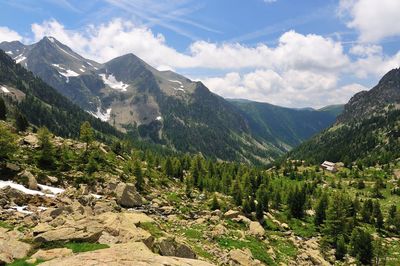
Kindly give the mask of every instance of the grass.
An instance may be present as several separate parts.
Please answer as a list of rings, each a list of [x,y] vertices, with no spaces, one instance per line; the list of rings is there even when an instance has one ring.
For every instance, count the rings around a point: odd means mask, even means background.
[[[152,236],[156,238],[160,238],[160,237],[164,236],[164,232],[154,223],[148,222],[144,222],[146,223],[140,223],[139,227],[149,232]]]
[[[202,239],[203,237],[203,233],[200,231],[196,229],[191,228],[184,231],[184,236],[191,239]]]
[[[389,266],[395,266],[400,265],[400,244],[396,241],[392,241],[388,247],[387,254],[387,260],[386,265]]]
[[[220,247],[224,249],[239,249],[248,248],[251,252],[254,258],[259,260],[267,264],[268,265],[276,265],[276,264],[269,256],[267,252],[268,249],[266,244],[263,242],[255,238],[249,237],[244,240],[240,240],[224,237],[220,237],[222,238],[217,239],[217,241]]]
[[[35,248],[40,249],[38,248],[43,249],[49,250],[47,249],[62,248],[66,248],[71,249],[74,253],[78,253],[92,251],[102,249],[109,248],[109,246],[105,244],[94,243],[82,242],[72,242],[66,243],[60,242],[54,241],[56,242],[52,242],[44,243]]]
[[[11,230],[14,229],[14,226],[11,225],[3,221],[0,221],[0,227]]]
[[[105,244],[93,243],[80,243],[70,242],[72,243],[67,243],[63,246],[70,249],[74,252],[72,253],[78,253],[92,251],[102,249],[109,248],[109,246]]]
[[[206,251],[200,246],[199,245],[195,245],[194,247],[193,245],[193,249],[196,254],[201,257],[209,260],[213,260],[214,259],[213,255]]]
[[[309,238],[317,235],[317,232],[314,224],[311,217],[306,217],[305,220],[301,220],[293,218],[288,221],[289,227],[293,230],[294,234],[304,238]]]
[[[27,259],[26,258],[22,259],[18,259],[13,261],[12,263],[6,265],[9,266],[34,266],[39,264],[45,261],[43,260],[38,260],[34,263],[30,263],[26,262]]]

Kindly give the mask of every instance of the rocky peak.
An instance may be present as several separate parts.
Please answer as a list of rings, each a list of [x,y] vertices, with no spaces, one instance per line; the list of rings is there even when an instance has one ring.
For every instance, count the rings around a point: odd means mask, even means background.
[[[368,91],[363,91],[353,96],[345,106],[343,114],[338,117],[338,123],[346,123],[355,121],[386,112],[388,105],[393,104],[400,104],[400,69],[393,69],[383,76],[383,77],[375,87]]]

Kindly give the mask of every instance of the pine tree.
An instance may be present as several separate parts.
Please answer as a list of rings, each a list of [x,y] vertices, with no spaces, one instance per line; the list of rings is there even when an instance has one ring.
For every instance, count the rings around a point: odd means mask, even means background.
[[[15,126],[17,130],[17,131],[22,132],[26,131],[27,127],[28,129],[29,124],[26,118],[22,113],[18,112],[17,112],[15,116]]]
[[[1,160],[10,158],[15,151],[17,150],[17,146],[15,142],[17,138],[17,136],[16,136],[10,132],[10,131],[5,125],[1,124],[0,125],[0,158]]]
[[[135,185],[137,190],[139,191],[143,191],[144,182],[142,170],[140,162],[137,160],[135,160],[133,168],[133,173],[136,179],[136,183]]]
[[[3,98],[0,97],[0,120],[6,120],[6,116],[7,112],[6,106],[4,101]]]
[[[325,224],[323,232],[327,235],[328,238],[334,246],[336,244],[339,236],[342,235],[346,235],[347,217],[346,218],[347,210],[346,197],[341,193],[334,193],[331,198],[329,202],[329,206],[326,213],[326,217]]]
[[[351,248],[351,254],[352,256],[357,258],[362,264],[370,265],[373,255],[372,236],[367,232],[366,232],[359,228],[355,228],[352,233],[351,236],[350,244]]]
[[[326,219],[326,211],[328,207],[328,195],[325,193],[323,193],[320,198],[315,209],[314,225],[319,226],[323,224],[325,219]]]
[[[168,157],[165,162],[164,167],[164,173],[166,176],[173,177],[174,173],[174,171],[172,163],[170,157]]]
[[[45,127],[43,127],[38,130],[38,137],[40,149],[38,160],[38,162],[41,167],[50,169],[54,167],[55,161],[55,152],[54,147],[51,141],[51,140],[53,136],[49,130]]]
[[[373,204],[372,200],[369,199],[365,201],[361,210],[361,213],[362,221],[366,223],[370,223],[371,221],[373,209]]]
[[[220,209],[220,205],[216,195],[214,192],[214,194],[211,205],[211,210],[215,210]]]
[[[347,249],[345,241],[343,236],[339,236],[337,240],[336,245],[335,256],[337,260],[343,260],[347,252]]]
[[[80,140],[86,143],[86,147],[85,152],[89,149],[91,143],[93,142],[94,138],[94,133],[93,129],[88,121],[87,121],[83,123],[82,124],[80,128]]]
[[[383,228],[383,222],[384,224],[383,217],[381,210],[380,205],[378,201],[375,201],[373,207],[373,212],[374,224],[377,229],[380,230]]]

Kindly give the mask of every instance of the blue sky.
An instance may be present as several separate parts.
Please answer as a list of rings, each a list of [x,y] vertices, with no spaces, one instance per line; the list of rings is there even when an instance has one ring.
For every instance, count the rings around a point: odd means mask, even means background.
[[[129,52],[134,53],[159,70],[171,69],[205,83],[212,91],[229,98],[245,98],[293,107],[319,107],[329,104],[346,102],[355,92],[372,87],[385,72],[400,65],[399,43],[400,27],[397,22],[397,12],[400,8],[399,0],[312,0],[308,1],[286,0],[169,0],[162,1],[148,0],[94,0],[90,1],[62,0],[0,0],[0,41],[20,40],[25,43],[32,43],[47,35],[51,35],[86,57],[102,62]]]

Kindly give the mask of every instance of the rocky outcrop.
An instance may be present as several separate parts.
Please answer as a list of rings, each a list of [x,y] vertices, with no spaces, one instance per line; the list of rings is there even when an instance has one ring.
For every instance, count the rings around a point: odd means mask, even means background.
[[[76,265],[94,266],[125,265],[153,265],[190,266],[208,266],[213,265],[206,262],[198,260],[173,257],[167,257],[158,255],[151,252],[145,244],[138,242],[131,242],[123,244],[116,244],[107,249],[103,249],[90,252],[87,252],[63,258],[56,259],[40,264],[43,266],[53,266]]]
[[[234,249],[229,252],[229,255],[231,262],[230,264],[236,266],[259,266],[263,265],[258,261],[253,259],[252,254],[248,249],[241,250],[239,249]]]
[[[54,227],[48,226],[44,224],[38,224],[33,230],[35,236],[34,240],[38,242],[67,241],[75,241],[98,242],[107,244],[118,243],[125,243],[131,241],[150,241],[151,234],[135,225],[146,222],[154,222],[151,218],[144,214],[138,213],[116,213],[108,212],[95,216],[86,216],[79,220],[69,219],[60,217],[64,222],[56,223]]]
[[[32,173],[26,170],[24,170],[20,175],[21,180],[22,178],[23,183],[25,183],[29,189],[34,190],[38,190],[38,184],[36,179]]]
[[[43,250],[39,250],[34,254],[30,257],[36,260],[42,260],[46,261],[51,260],[57,258],[61,258],[65,257],[70,256],[73,254],[72,250],[67,248],[55,248],[57,249]]]
[[[136,190],[134,184],[128,183],[119,183],[116,188],[115,190],[117,203],[123,207],[130,208],[137,207],[142,205],[142,199],[140,195]]]
[[[235,218],[237,218],[239,216],[240,212],[235,210],[230,210],[223,214],[224,218],[230,219]]]
[[[265,233],[265,229],[261,226],[259,222],[253,221],[251,221],[249,225],[249,229],[248,233],[253,236],[260,238],[263,238]]]
[[[0,265],[2,265],[2,261],[4,263],[9,263],[16,259],[20,259],[26,257],[31,249],[31,247],[29,244],[19,241],[20,236],[21,238],[21,233],[17,231],[8,231],[4,228],[0,228]]]
[[[164,237],[159,239],[158,239],[156,243],[154,245],[154,250],[164,256],[174,256],[178,257],[194,259],[196,258],[196,254],[186,245],[185,244],[176,242],[175,240],[171,238]]]

